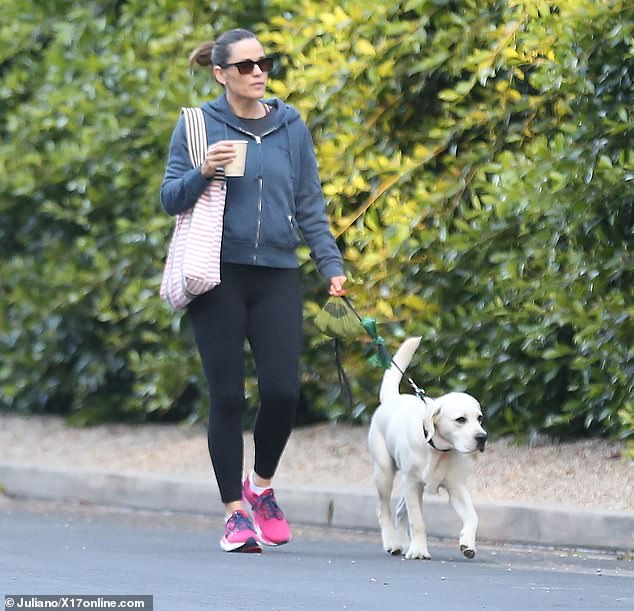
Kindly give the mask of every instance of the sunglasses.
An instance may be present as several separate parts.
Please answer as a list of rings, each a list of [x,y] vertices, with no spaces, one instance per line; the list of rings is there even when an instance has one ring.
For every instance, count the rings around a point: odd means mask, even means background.
[[[256,61],[250,60],[250,59],[238,62],[222,65],[222,68],[227,68],[235,66],[240,74],[251,74],[253,71],[256,64],[262,72],[266,73],[272,70],[274,63],[274,58],[270,57],[265,57]]]

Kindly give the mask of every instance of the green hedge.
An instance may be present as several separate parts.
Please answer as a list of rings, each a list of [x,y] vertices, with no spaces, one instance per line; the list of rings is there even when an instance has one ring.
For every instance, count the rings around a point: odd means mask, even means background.
[[[409,333],[424,337],[411,375],[431,393],[464,388],[481,399],[492,431],[522,435],[534,430],[567,436],[595,433],[628,436],[633,431],[634,352],[632,250],[634,219],[632,124],[634,60],[634,12],[625,1],[536,2],[411,0],[377,7],[374,2],[287,0],[217,4],[161,0],[150,5],[139,0],[41,3],[16,0],[6,7],[0,55],[0,232],[1,238],[0,405],[21,411],[62,411],[76,421],[194,417],[206,411],[204,385],[186,319],[169,312],[156,295],[172,220],[159,209],[158,194],[169,138],[180,106],[198,103],[220,92],[206,73],[190,74],[185,58],[193,46],[237,24],[256,29],[271,50],[281,54],[281,68],[270,89],[299,107],[313,132],[330,212],[351,276],[351,297],[361,313],[376,316],[390,351]],[[373,410],[381,372],[366,363],[372,347],[366,340],[348,341],[343,348],[344,363],[353,383],[354,404],[350,407],[341,396],[330,347],[310,322],[326,299],[324,285],[302,251],[306,291],[307,347],[304,362],[305,419],[324,417],[366,420]]]
[[[463,388],[482,399],[491,426],[500,433],[528,434],[532,429],[571,437],[589,432],[630,434],[634,406],[632,237],[633,233],[632,148],[632,10],[622,2],[573,2],[409,2],[361,11],[357,2],[324,12],[310,11],[305,1],[291,17],[274,19],[276,30],[268,38],[281,49],[291,48],[288,72],[279,92],[302,104],[306,88],[318,92],[303,105],[316,133],[324,177],[350,261],[360,285],[354,295],[361,309],[386,321],[384,334],[395,349],[400,335],[423,334],[415,378],[431,392]],[[363,360],[352,367],[358,395],[367,401],[357,406],[357,413],[370,414],[380,373],[367,377]],[[293,2],[283,6],[291,15]]]

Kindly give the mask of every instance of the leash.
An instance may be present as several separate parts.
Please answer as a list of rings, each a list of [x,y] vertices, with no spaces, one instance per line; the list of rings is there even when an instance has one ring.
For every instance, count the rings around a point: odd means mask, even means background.
[[[424,402],[426,395],[425,390],[417,386],[411,377],[407,376],[394,360],[385,346],[385,341],[378,333],[375,319],[370,317],[361,317],[356,310],[348,297],[344,295],[340,297],[346,305],[355,316],[370,338],[377,349],[377,354],[370,359],[371,364],[387,369],[392,365],[397,369],[410,385],[418,397]]]
[[[386,348],[384,339],[378,335],[376,320],[370,317],[361,317],[352,304],[349,298],[341,295],[340,299],[353,314],[371,339],[377,350],[377,354],[370,359],[371,364],[388,369],[393,366],[397,369],[410,385],[417,397],[427,405],[425,390],[417,386],[411,377],[405,375],[405,373],[395,361]],[[352,406],[352,394],[351,389],[340,359],[339,338],[335,335],[335,354],[340,383],[347,396],[350,406]],[[430,447],[440,452],[449,452],[453,448],[441,449],[436,446],[433,440],[433,434],[431,439],[423,423],[423,435]]]

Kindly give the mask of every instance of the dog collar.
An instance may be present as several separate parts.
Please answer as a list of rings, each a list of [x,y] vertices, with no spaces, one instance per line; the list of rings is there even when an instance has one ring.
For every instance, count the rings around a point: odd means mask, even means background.
[[[451,451],[452,448],[442,449],[438,448],[435,444],[433,440],[433,437],[427,440],[428,434],[427,436],[427,431],[424,425],[423,426],[423,430],[424,436],[430,446],[431,447],[436,450],[440,452],[447,452]]]

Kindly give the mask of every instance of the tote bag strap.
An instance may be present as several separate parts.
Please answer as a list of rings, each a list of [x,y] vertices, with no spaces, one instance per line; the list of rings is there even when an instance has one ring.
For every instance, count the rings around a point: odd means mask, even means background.
[[[187,142],[190,160],[194,168],[202,165],[206,154],[207,146],[207,137],[206,126],[202,109],[198,107],[182,107],[182,114],[185,121]]]

